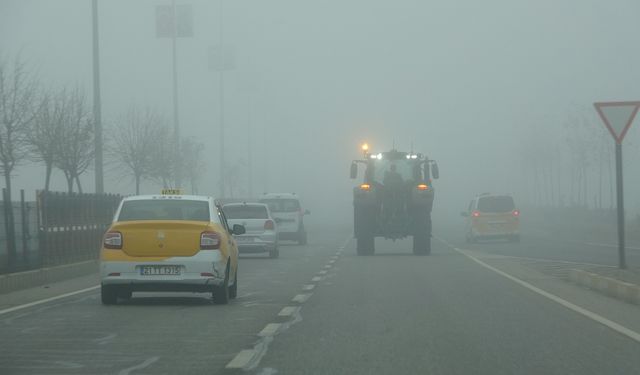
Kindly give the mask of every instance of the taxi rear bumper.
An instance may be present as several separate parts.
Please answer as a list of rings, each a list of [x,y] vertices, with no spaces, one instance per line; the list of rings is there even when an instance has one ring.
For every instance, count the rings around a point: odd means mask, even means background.
[[[220,252],[216,251],[201,251],[192,257],[173,257],[160,260],[149,261],[142,257],[134,260],[124,260],[112,261],[102,260],[100,264],[101,281],[103,285],[120,285],[134,291],[210,291],[212,287],[222,285],[225,279],[227,271],[227,261],[222,258]],[[151,274],[145,274],[144,270],[148,267],[168,267],[179,270],[178,274],[165,275]]]

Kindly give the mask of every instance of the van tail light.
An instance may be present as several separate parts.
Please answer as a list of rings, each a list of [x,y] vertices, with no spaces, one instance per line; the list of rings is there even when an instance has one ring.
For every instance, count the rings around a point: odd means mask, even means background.
[[[275,228],[275,226],[274,221],[269,219],[270,220],[266,220],[264,224],[264,230],[274,230]]]
[[[516,209],[517,210],[513,210],[512,213],[512,215],[515,217],[519,217],[520,215],[520,211]]]
[[[428,185],[426,184],[418,184],[417,187],[418,190],[424,191],[428,190]]]
[[[371,189],[371,185],[369,184],[364,183],[360,185],[360,189],[365,191],[369,191]]]
[[[219,249],[221,241],[218,233],[211,231],[206,231],[201,234],[200,247],[201,250],[208,250]]]
[[[476,217],[476,218],[480,216],[480,212],[476,210],[477,211],[473,211],[471,215],[472,217]]]

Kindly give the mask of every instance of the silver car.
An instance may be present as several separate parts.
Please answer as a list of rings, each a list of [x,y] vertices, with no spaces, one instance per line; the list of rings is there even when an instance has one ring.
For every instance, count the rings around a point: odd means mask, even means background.
[[[270,212],[269,208],[266,204],[258,203],[233,203],[225,204],[222,208],[230,227],[236,224],[243,225],[246,230],[245,234],[235,236],[238,247],[239,253],[257,253],[268,252],[271,258],[276,258],[279,256],[277,227],[275,221]]]

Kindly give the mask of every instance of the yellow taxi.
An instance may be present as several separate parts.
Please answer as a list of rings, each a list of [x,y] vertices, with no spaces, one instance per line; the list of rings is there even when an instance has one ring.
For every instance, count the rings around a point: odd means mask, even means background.
[[[513,197],[509,195],[500,195],[485,193],[477,196],[470,202],[467,211],[461,213],[466,219],[466,238],[467,242],[476,242],[480,239],[486,239],[505,238],[512,242],[520,242],[520,210],[516,208]]]
[[[103,304],[116,304],[119,299],[129,299],[135,291],[176,291],[212,293],[213,303],[224,304],[237,295],[238,251],[236,242],[233,236],[243,234],[246,229],[241,225],[235,225],[230,229],[220,206],[210,197],[177,194],[173,191],[160,195],[146,195],[134,196],[123,199],[116,213],[112,224],[105,234],[100,255],[101,299]]]

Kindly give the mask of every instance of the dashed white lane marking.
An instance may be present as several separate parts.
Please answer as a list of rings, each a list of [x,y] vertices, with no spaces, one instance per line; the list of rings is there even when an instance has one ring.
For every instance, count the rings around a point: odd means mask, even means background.
[[[292,299],[293,302],[303,303],[307,301],[311,296],[313,294],[299,294],[295,296]]]
[[[635,341],[640,343],[640,333],[634,331],[588,310],[574,304],[524,281],[506,273],[484,262],[472,255],[467,251],[454,247],[453,249],[486,268],[522,286],[559,304],[573,311],[597,322],[617,332],[630,338]]]
[[[307,284],[302,286],[302,290],[307,291],[313,290],[315,287],[315,285],[311,284]]]
[[[319,276],[316,276],[312,278],[311,281],[313,282],[317,282],[322,281],[323,278]]]
[[[119,375],[127,375],[131,373],[133,371],[143,369],[149,366],[159,360],[160,357],[155,356],[157,357],[152,357],[146,360],[140,364],[124,369],[119,372]]]
[[[333,268],[332,267],[332,265],[326,264],[328,265],[326,265],[322,268],[327,269]]]
[[[300,308],[297,306],[285,306],[278,314],[278,316],[285,317],[287,317],[292,315],[298,311],[299,311]]]
[[[333,265],[336,261],[336,259],[330,259],[328,263]]]
[[[320,275],[326,275],[328,271],[324,270],[319,271],[317,274]]]
[[[224,368],[231,369],[242,369],[249,365],[252,360],[256,354],[256,350],[252,349],[247,350],[243,350],[238,353]]]
[[[42,304],[53,301],[72,296],[90,291],[96,290],[96,289],[100,288],[100,284],[95,286],[91,287],[71,292],[52,297],[36,301],[21,305],[16,306],[2,310],[0,310],[0,315],[6,314],[15,311]]]
[[[269,336],[273,336],[277,333],[281,326],[281,324],[279,323],[268,323],[262,330],[259,334],[257,335],[262,337]]]

